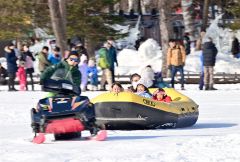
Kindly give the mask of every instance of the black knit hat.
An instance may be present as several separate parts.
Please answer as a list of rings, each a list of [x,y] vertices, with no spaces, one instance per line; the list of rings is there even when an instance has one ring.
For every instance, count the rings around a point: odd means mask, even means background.
[[[16,46],[11,42],[9,42],[7,46],[9,47],[12,46]]]
[[[77,51],[71,51],[69,55],[68,54],[68,58],[73,55],[78,57],[79,59],[79,55]]]
[[[53,49],[53,51],[60,52],[60,48],[57,46],[56,45]]]

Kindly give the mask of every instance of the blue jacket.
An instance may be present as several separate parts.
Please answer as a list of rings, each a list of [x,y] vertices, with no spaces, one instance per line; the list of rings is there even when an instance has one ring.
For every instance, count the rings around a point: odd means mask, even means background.
[[[91,67],[88,67],[87,70],[88,76],[91,72],[92,74],[92,76],[90,77],[97,78],[98,78],[98,74],[97,67],[95,66]]]
[[[152,95],[149,93],[145,91],[143,92],[137,92],[136,94],[143,97],[148,98],[152,98]]]
[[[7,63],[7,72],[10,73],[16,73],[18,68],[17,65],[16,60],[17,62],[17,58],[15,54],[14,50],[11,50],[7,48],[5,48],[5,55]]]
[[[55,64],[59,63],[61,61],[61,57],[59,54],[59,57],[55,57],[53,53],[52,53],[48,55],[48,59],[50,63],[54,65]]]

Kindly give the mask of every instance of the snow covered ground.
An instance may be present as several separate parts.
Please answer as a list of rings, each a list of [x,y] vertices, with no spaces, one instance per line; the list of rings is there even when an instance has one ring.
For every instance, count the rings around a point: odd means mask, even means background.
[[[197,85],[186,85],[186,90],[180,92],[192,98],[196,103],[200,105],[199,109],[200,113],[198,122],[194,126],[186,128],[178,129],[143,130],[133,131],[108,131],[109,136],[107,140],[102,142],[96,141],[83,141],[79,139],[71,141],[54,141],[53,135],[47,135],[47,139],[45,143],[40,145],[34,144],[30,142],[33,136],[30,125],[30,108],[34,106],[43,95],[42,91],[28,92],[6,92],[7,87],[0,86],[0,162],[7,162],[81,162],[79,161],[88,162],[194,162],[240,162],[240,102],[239,98],[240,90],[240,84],[232,85],[216,85],[217,91],[199,91]],[[91,98],[96,96],[103,92],[86,92],[82,94]],[[89,132],[84,132],[83,135],[87,136]]]

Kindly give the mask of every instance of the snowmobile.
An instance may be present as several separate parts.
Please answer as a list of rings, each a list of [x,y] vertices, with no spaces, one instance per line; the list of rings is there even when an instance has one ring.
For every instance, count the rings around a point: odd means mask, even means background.
[[[85,130],[89,130],[96,140],[104,140],[106,137],[106,131],[100,131],[100,129],[95,123],[95,116],[94,105],[89,101],[88,97],[84,96],[80,96],[80,88],[74,85],[70,82],[65,80],[51,80],[51,79],[44,82],[42,87],[43,91],[47,91],[54,95],[49,96],[45,98],[39,100],[36,108],[31,108],[31,119],[32,121],[31,126],[35,135],[33,141],[35,143],[44,143],[45,139],[44,133],[50,133],[54,134],[55,140],[69,139],[81,137],[81,131]]]

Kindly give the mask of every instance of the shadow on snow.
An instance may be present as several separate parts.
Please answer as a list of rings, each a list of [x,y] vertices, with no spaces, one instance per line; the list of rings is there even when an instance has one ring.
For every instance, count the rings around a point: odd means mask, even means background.
[[[193,126],[186,129],[202,129],[217,128],[225,128],[237,126],[239,124],[231,123],[198,123]]]

